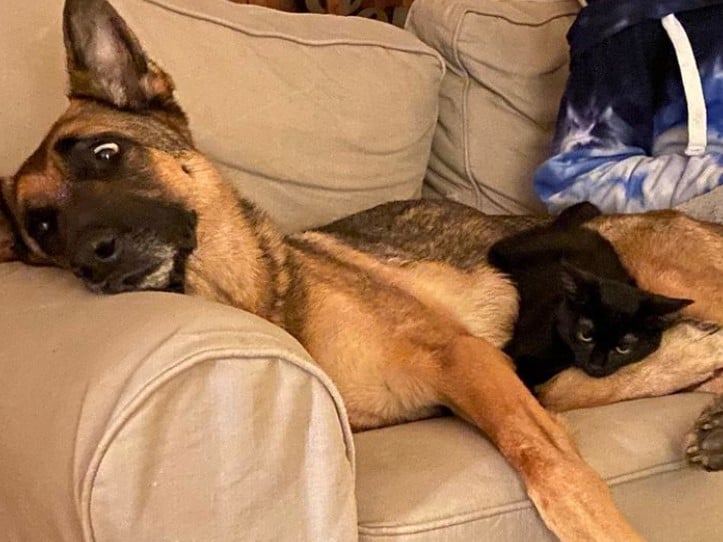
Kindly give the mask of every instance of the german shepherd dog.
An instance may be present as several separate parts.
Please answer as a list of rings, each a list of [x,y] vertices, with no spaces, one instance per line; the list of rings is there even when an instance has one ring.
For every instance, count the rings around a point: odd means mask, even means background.
[[[499,238],[542,222],[544,218],[493,218],[452,202],[395,202],[346,218],[320,230],[283,237],[263,212],[237,194],[193,144],[186,117],[174,99],[172,79],[147,57],[137,39],[107,0],[66,0],[64,28],[70,86],[68,108],[13,178],[3,180],[1,201],[8,220],[0,245],[4,258],[71,269],[93,291],[107,294],[146,289],[183,292],[238,307],[276,323],[298,339],[334,382],[344,398],[352,426],[358,430],[424,418],[445,407],[476,426],[492,440],[520,476],[546,525],[562,540],[629,541],[640,539],[612,502],[607,486],[579,455],[564,426],[535,399],[516,376],[513,365],[500,349],[509,338],[517,312],[517,293],[509,280],[486,263],[487,248]],[[717,228],[668,211],[643,215],[597,218],[589,224],[610,240],[641,287],[667,295],[697,300],[685,310],[690,317],[723,323],[723,237]],[[615,386],[570,371],[539,395],[558,408],[604,403],[631,397],[667,393],[711,379],[723,363],[721,333],[701,332],[695,325],[682,325],[671,331],[656,354],[613,375]],[[710,408],[698,426],[690,452],[709,466],[723,466],[723,438],[713,427],[723,422],[722,408]],[[682,366],[679,355],[695,361]]]

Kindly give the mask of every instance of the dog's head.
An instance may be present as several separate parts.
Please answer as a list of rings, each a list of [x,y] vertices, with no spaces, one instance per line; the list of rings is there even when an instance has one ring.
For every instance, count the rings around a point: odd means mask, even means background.
[[[182,290],[186,260],[197,247],[199,208],[213,198],[220,185],[214,176],[195,174],[208,169],[208,163],[195,151],[185,115],[174,99],[172,79],[147,57],[133,33],[110,4],[104,0],[66,0],[64,12],[64,31],[69,79],[69,106],[34,152],[12,178],[2,180],[1,214],[9,218],[6,224],[0,223],[0,259],[17,257],[29,263],[46,264],[72,269],[93,290],[108,293],[145,289]]]

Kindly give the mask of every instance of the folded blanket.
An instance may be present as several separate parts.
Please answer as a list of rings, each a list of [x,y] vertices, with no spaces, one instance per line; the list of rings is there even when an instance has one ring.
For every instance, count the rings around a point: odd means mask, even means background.
[[[581,12],[568,35],[571,51],[571,71],[559,114],[552,156],[535,174],[535,190],[553,213],[580,201],[590,201],[606,212],[634,212],[673,207],[723,184],[723,4],[723,0],[592,0]]]

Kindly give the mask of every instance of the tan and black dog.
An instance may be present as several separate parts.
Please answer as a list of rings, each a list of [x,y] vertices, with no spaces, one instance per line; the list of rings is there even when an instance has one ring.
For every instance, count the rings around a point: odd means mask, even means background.
[[[133,34],[106,0],[66,0],[64,23],[70,86],[70,106],[15,176],[2,182],[2,203],[13,237],[0,237],[4,259],[17,257],[29,263],[54,265],[73,270],[92,290],[106,294],[143,289],[181,291],[250,311],[280,326],[298,338],[340,389],[354,429],[370,428],[426,417],[445,407],[474,424],[493,441],[522,478],[532,499],[549,528],[562,540],[629,541],[640,539],[615,507],[604,482],[584,463],[563,426],[538,403],[516,376],[510,361],[499,349],[509,338],[517,310],[516,292],[509,281],[486,264],[486,250],[496,239],[543,220],[538,218],[491,218],[463,206],[440,202],[400,202],[381,206],[312,232],[283,237],[264,213],[238,195],[193,144],[185,115],[174,100],[172,79],[147,57]],[[592,225],[612,241],[642,287],[669,295],[696,299],[687,314],[723,323],[723,238],[713,227],[673,213],[596,219]],[[685,333],[695,333],[695,326],[682,327],[659,351],[661,356],[678,345],[693,344],[698,361],[677,379],[679,389],[711,378],[720,365],[721,334],[709,334],[686,344]],[[672,392],[650,381],[648,373],[631,365],[626,375],[627,397]],[[570,397],[573,405],[585,404],[587,379],[566,389],[564,381],[546,391],[551,398]],[[589,404],[625,398],[591,388]],[[717,415],[713,410],[698,435],[706,444]],[[723,446],[705,457],[709,464],[723,457]]]

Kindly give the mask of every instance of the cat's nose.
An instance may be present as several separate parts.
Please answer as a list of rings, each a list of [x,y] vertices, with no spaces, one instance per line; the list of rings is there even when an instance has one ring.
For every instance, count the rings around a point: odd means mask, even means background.
[[[607,365],[608,357],[605,352],[598,351],[594,351],[591,355],[589,362],[592,367],[598,368],[602,368]]]
[[[588,366],[592,369],[599,374],[605,371],[605,369],[608,365],[608,355],[604,352],[594,352],[590,355],[590,359],[588,361]]]
[[[605,352],[593,352],[585,362],[579,365],[587,374],[593,377],[598,378],[606,376],[614,372],[614,366],[608,364]]]

